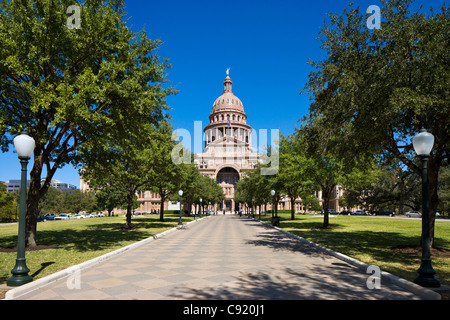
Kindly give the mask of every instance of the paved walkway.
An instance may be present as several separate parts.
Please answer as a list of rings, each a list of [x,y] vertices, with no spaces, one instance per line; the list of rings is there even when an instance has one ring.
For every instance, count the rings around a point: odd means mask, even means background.
[[[381,289],[368,290],[366,283],[370,275],[348,263],[326,254],[316,248],[293,239],[273,228],[248,218],[231,215],[212,216],[119,255],[81,271],[78,278],[64,278],[22,296],[18,299],[85,299],[89,300],[102,299],[156,299],[160,300],[183,299],[238,300],[275,299],[343,299],[420,299],[420,297],[393,284],[381,282]]]

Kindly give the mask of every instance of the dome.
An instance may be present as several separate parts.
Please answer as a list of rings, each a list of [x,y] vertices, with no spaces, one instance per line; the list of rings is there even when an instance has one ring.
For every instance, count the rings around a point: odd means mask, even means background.
[[[233,94],[232,89],[232,81],[228,74],[224,81],[224,91],[222,95],[215,100],[213,107],[212,114],[222,111],[232,111],[244,113],[244,108],[242,103],[240,99]]]

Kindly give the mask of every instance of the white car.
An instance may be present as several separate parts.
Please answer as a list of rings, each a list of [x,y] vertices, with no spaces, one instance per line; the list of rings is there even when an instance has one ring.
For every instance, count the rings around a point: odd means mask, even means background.
[[[416,211],[410,211],[405,213],[406,217],[410,218],[412,217],[421,218],[422,216],[422,214],[420,212]]]
[[[75,219],[84,219],[85,217],[86,216],[79,214],[74,215],[72,218]]]
[[[61,214],[57,215],[54,219],[55,220],[69,220],[70,218],[71,217],[67,214]]]

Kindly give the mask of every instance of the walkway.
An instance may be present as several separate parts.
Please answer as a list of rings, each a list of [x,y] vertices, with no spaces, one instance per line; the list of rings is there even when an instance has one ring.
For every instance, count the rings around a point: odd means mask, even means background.
[[[420,299],[420,297],[392,284],[381,282],[381,289],[369,290],[366,285],[369,274],[343,261],[328,255],[311,246],[290,238],[273,228],[247,218],[231,215],[219,215],[210,217],[164,236],[160,238],[81,271],[80,277],[71,282],[64,278],[50,284],[40,289],[19,297],[19,299],[85,299],[89,300],[104,299],[156,299],[160,300],[181,299],[208,299],[213,300],[222,299],[245,300],[268,299],[272,300],[309,299]]]

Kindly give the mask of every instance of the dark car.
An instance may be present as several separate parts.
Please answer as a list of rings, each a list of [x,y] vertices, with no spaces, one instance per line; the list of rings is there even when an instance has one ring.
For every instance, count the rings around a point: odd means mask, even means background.
[[[332,209],[328,209],[328,214],[336,214],[336,215],[340,213],[338,212],[337,211]],[[323,210],[322,211],[321,209],[320,214],[323,215]]]
[[[350,214],[353,215],[369,215],[365,212],[360,210],[358,210],[352,213]]]
[[[384,209],[378,209],[380,210],[376,210],[372,211],[372,215],[376,216],[379,215],[384,215],[391,216],[391,217],[395,215],[395,213],[391,211]]]
[[[352,213],[352,211],[348,210],[344,210],[339,213],[341,215],[351,215]]]
[[[47,220],[54,220],[56,216],[56,214],[54,213],[47,213],[49,214],[45,214],[44,216],[46,219]]]
[[[46,222],[47,220],[48,219],[44,216],[40,215],[37,217],[37,222]]]

